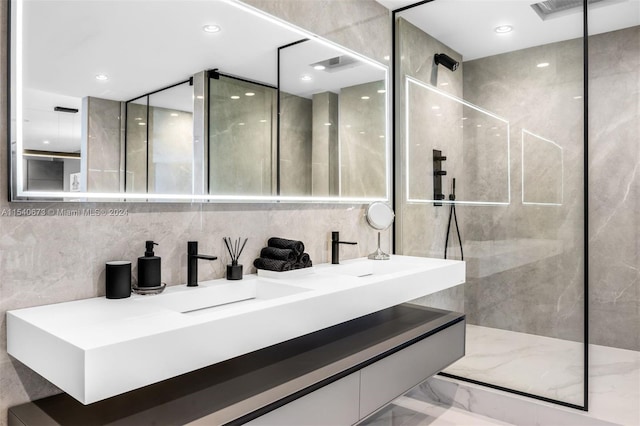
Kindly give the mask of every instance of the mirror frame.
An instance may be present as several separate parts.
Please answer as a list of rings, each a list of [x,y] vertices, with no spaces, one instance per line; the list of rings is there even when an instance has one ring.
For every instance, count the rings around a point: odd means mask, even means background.
[[[393,162],[393,144],[392,95],[391,70],[389,66],[346,48],[259,9],[236,0],[214,0],[225,2],[246,12],[260,17],[299,34],[301,38],[312,39],[384,71],[386,91],[385,102],[385,118],[386,196],[377,198],[368,197],[312,196],[290,196],[270,195],[264,196],[189,194],[104,193],[48,191],[24,191],[22,179],[17,178],[23,176],[22,153],[23,127],[18,125],[12,126],[12,115],[17,123],[21,123],[23,119],[23,44],[22,34],[23,16],[23,0],[9,0],[7,11],[7,116],[8,193],[10,202],[146,202],[229,203],[272,203],[276,202],[295,203],[325,203],[336,204],[347,203],[366,204],[377,201],[391,202],[393,198],[392,186]],[[278,60],[278,82],[280,78],[279,62]],[[278,122],[281,113],[278,109]],[[278,144],[280,136],[278,132]]]

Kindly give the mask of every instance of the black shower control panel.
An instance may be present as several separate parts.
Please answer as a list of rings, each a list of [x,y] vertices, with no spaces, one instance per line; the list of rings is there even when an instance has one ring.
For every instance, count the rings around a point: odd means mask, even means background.
[[[433,200],[444,200],[445,196],[442,190],[442,176],[444,176],[448,173],[444,170],[442,170],[442,162],[446,160],[446,156],[443,156],[441,151],[434,149],[433,152]],[[442,203],[434,202],[434,206],[442,206]]]

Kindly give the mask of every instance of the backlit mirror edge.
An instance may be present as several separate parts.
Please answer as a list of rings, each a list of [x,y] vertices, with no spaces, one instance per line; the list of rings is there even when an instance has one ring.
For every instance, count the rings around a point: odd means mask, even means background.
[[[344,47],[266,12],[237,0],[220,0],[249,13],[254,14],[300,34],[302,37],[312,39],[354,57],[383,71],[385,75],[385,117],[386,121],[385,138],[385,169],[386,197],[303,197],[270,195],[272,196],[245,196],[182,194],[146,194],[74,192],[72,196],[67,192],[49,192],[27,191],[23,190],[23,181],[16,176],[22,176],[22,147],[23,131],[22,126],[15,125],[15,132],[11,124],[13,112],[15,107],[16,123],[21,123],[23,114],[22,55],[22,32],[18,31],[22,23],[22,14],[23,0],[10,0],[7,4],[6,22],[7,36],[6,42],[7,118],[8,201],[22,203],[61,202],[169,202],[194,203],[198,202],[233,203],[272,203],[367,204],[377,201],[391,202],[393,198],[392,179],[393,168],[392,163],[392,116],[391,99],[393,88],[390,82],[390,67],[353,50]],[[16,144],[11,142],[15,134]]]

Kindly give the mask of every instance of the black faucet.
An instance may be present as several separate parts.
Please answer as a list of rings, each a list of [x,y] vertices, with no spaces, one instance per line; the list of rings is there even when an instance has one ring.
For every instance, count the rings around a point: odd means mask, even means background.
[[[358,243],[356,242],[339,241],[339,232],[337,231],[333,231],[332,234],[332,241],[331,239],[332,245],[332,264],[339,264],[339,245],[342,244],[356,245]]]
[[[218,258],[216,256],[204,255],[198,254],[198,241],[188,241],[188,257],[187,286],[190,287],[198,286],[198,259],[209,260],[215,260]]]

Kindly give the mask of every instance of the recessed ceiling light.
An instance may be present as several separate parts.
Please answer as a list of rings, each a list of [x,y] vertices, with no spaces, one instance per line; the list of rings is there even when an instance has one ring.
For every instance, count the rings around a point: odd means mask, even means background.
[[[243,122],[238,123],[239,126],[243,126],[246,124]]]
[[[43,144],[50,144],[50,141],[49,140],[45,140],[44,139]]]
[[[466,120],[469,118],[467,117],[462,117],[462,120]]]
[[[301,80],[304,81],[311,81],[312,79],[312,77],[308,75],[305,75],[301,77]]]
[[[511,32],[513,29],[514,28],[510,25],[501,25],[496,27],[495,26],[494,31],[498,34],[505,34]]]
[[[209,24],[202,27],[203,31],[209,33],[216,33],[220,31],[221,31],[221,27],[217,25],[211,24]]]
[[[440,86],[444,86],[442,87],[447,86],[450,84],[448,82],[444,82],[440,84]]]
[[[196,96],[197,99],[204,99],[204,96],[200,95]]]
[[[137,117],[136,116],[135,121],[140,121],[143,119],[141,117]]]
[[[362,134],[365,134],[365,131],[361,131],[358,133]]]
[[[478,129],[479,128],[483,126],[481,124],[477,124]]]
[[[255,95],[255,93],[253,92],[248,92],[244,94],[246,95],[244,96],[250,97]]]
[[[381,94],[386,93],[386,90],[384,89],[380,89],[376,92]]]
[[[543,63],[538,63],[537,66],[538,68],[542,68],[547,67],[550,65],[548,62],[541,62]]]
[[[260,121],[261,123],[265,123],[268,121],[265,119],[261,119]]]
[[[371,98],[368,96],[362,96],[361,99],[364,100],[368,100]]]
[[[386,136],[382,135],[379,135],[379,138],[383,138]]]
[[[333,124],[329,122],[327,122],[323,124],[326,126],[330,126]]]
[[[313,67],[315,70],[322,71],[320,70],[325,70],[326,68],[325,66],[321,65],[316,65]]]
[[[177,113],[171,113],[170,115],[173,117],[177,117],[180,115]]]
[[[147,124],[143,122],[139,122],[138,125],[140,126],[144,126]]]
[[[240,99],[240,96],[236,95],[232,95],[230,98],[235,100]]]
[[[577,100],[582,99],[582,96],[580,95],[576,96],[574,96],[573,99]]]
[[[102,73],[95,75],[95,78],[100,81],[105,81],[109,79],[109,77],[105,74]]]

